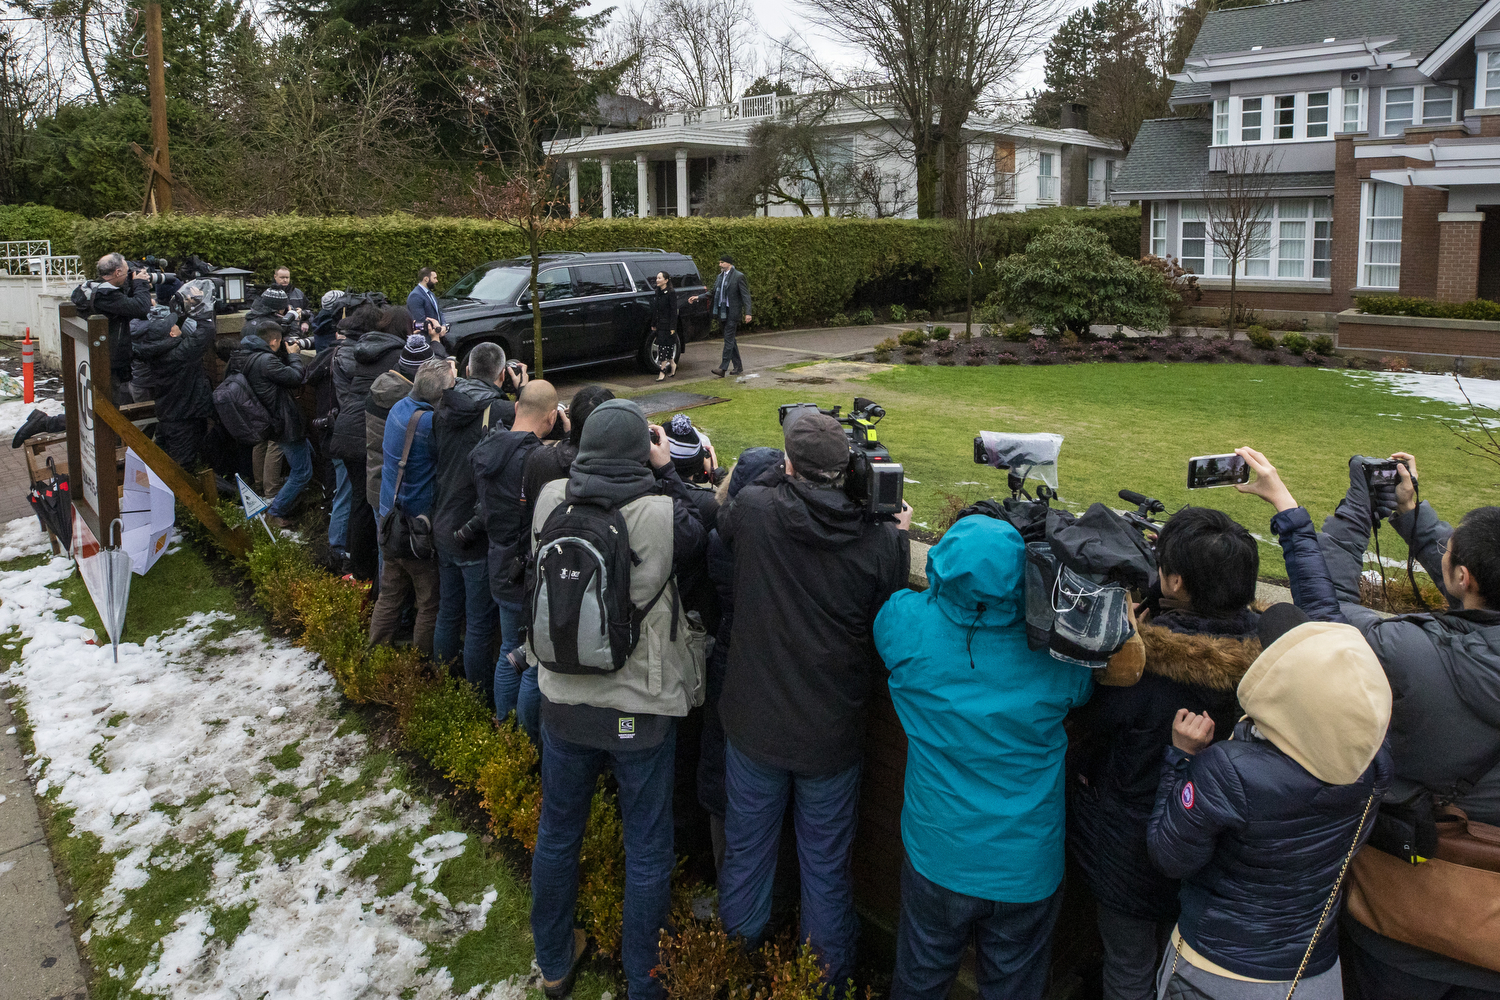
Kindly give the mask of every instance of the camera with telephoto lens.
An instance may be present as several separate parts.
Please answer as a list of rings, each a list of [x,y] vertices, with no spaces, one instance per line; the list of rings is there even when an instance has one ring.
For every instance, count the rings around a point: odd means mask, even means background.
[[[861,510],[865,517],[871,520],[894,520],[904,507],[904,466],[892,462],[889,451],[879,441],[874,427],[885,415],[883,408],[866,398],[855,398],[852,412],[845,416],[838,405],[826,410],[813,403],[782,404],[778,410],[779,422],[784,426],[789,416],[807,411],[815,411],[832,417],[843,426],[850,449],[850,460],[844,476],[844,492]]]
[[[295,344],[300,349],[313,349],[314,345],[314,338],[308,337],[289,337],[284,340],[289,345]]]
[[[137,260],[126,260],[126,266],[132,277],[141,272],[145,272],[146,276],[144,280],[149,284],[154,294],[159,294],[167,281],[177,280],[177,275],[171,271],[169,263],[166,259],[149,255]]]

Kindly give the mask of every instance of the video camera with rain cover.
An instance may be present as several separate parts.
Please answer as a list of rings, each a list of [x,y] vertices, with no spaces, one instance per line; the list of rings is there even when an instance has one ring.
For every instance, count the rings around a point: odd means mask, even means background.
[[[834,418],[843,426],[850,448],[850,459],[844,482],[844,491],[868,519],[892,521],[902,511],[904,504],[904,466],[892,462],[889,451],[879,442],[875,427],[885,415],[884,409],[871,400],[857,397],[851,413],[846,416],[838,405],[825,410],[812,403],[782,404],[779,408],[779,421],[784,427],[789,416],[807,411],[818,412]]]

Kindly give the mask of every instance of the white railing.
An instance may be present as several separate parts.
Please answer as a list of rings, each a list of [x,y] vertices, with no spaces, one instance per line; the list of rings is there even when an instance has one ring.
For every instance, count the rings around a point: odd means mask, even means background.
[[[995,196],[997,203],[1014,203],[1016,199],[1016,174],[1012,172],[997,172]]]
[[[790,114],[796,95],[763,94],[744,97],[732,103],[679,112],[661,112],[651,115],[651,128],[661,128],[713,123],[743,119],[777,118]],[[854,89],[834,95],[833,107],[871,107],[891,104],[891,90],[887,84]],[[805,95],[813,98],[819,95]]]
[[[29,275],[42,277],[42,291],[48,291],[51,284],[76,284],[84,278],[78,255],[51,255],[50,240],[36,241],[0,241],[0,273],[14,276]]]
[[[1058,177],[1049,175],[1038,175],[1038,201],[1058,201]]]

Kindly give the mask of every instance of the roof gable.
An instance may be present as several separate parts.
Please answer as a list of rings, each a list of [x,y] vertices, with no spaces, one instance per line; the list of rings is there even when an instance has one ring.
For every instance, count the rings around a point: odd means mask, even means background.
[[[1396,35],[1392,48],[1407,51],[1418,60],[1426,57],[1483,5],[1483,0],[1286,0],[1282,2],[1214,11],[1207,15],[1192,48],[1189,58],[1250,50],[1258,46],[1266,48],[1319,44],[1329,38],[1346,39]]]

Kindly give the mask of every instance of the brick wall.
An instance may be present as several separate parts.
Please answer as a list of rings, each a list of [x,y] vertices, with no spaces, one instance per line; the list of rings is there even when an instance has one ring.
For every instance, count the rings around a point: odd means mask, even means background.
[[[1254,310],[1296,311],[1336,313],[1350,306],[1348,293],[1319,293],[1283,292],[1248,289],[1242,285],[1236,290],[1237,301]],[[1228,289],[1204,289],[1202,300],[1195,304],[1201,307],[1221,308],[1227,306],[1229,295]]]
[[[1335,189],[1333,205],[1331,287],[1336,290],[1331,299],[1335,312],[1352,306],[1351,289],[1357,284],[1359,243],[1361,182],[1354,153],[1353,134],[1341,133],[1336,137],[1335,158]]]
[[[1412,186],[1404,188],[1400,282],[1400,295],[1434,298],[1437,294],[1439,247],[1439,213],[1446,212],[1448,205],[1448,192],[1439,189]]]
[[[1342,349],[1489,358],[1500,358],[1500,331],[1461,329],[1415,325],[1399,326],[1358,322],[1358,318],[1341,317],[1337,328],[1337,344]]]
[[[1479,259],[1483,218],[1482,213],[1468,213],[1479,216],[1473,219],[1439,219],[1439,250],[1438,254],[1439,268],[1436,285],[1436,296],[1440,301],[1463,302],[1476,298],[1478,293]]]

